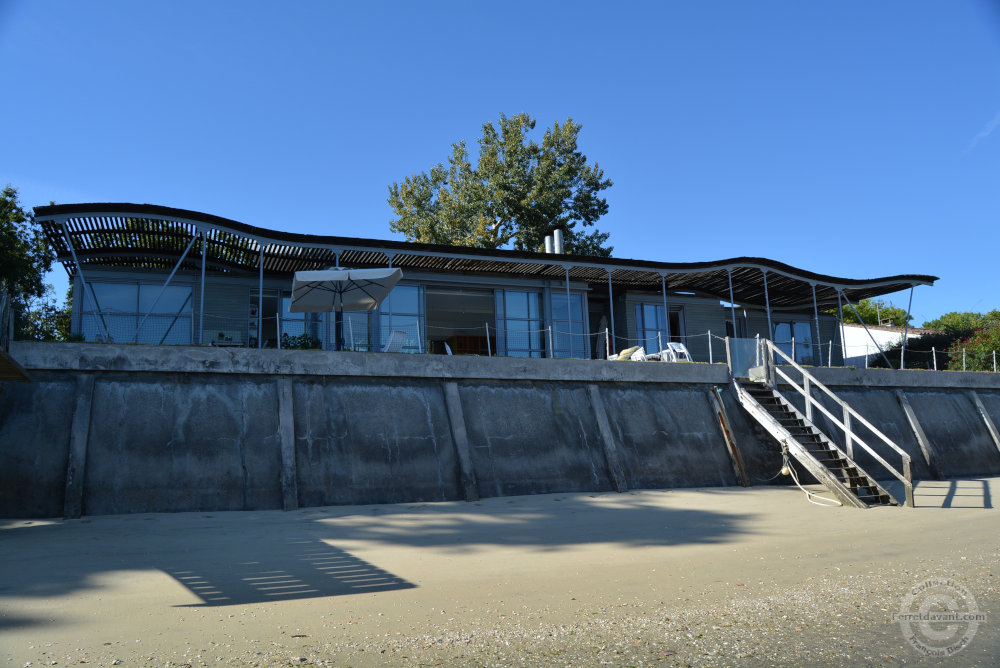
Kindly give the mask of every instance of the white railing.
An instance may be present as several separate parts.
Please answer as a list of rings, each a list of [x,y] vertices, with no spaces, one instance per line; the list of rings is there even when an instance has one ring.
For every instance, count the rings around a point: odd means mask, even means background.
[[[902,482],[905,488],[907,506],[913,506],[913,486],[910,456],[894,442],[787,355],[770,340],[761,338],[762,356],[766,364],[767,384],[776,391],[779,377],[804,397],[806,420],[812,425],[814,408],[818,410],[843,432],[846,452],[849,459],[853,460],[854,444],[858,445],[889,472]],[[852,427],[852,421],[861,424],[901,457],[903,472],[899,471],[891,465],[859,436]],[[812,387],[817,388],[841,408],[842,414],[840,419],[812,396]],[[795,382],[786,370],[775,363],[775,354],[784,360],[785,364],[799,372],[802,377],[801,385]]]

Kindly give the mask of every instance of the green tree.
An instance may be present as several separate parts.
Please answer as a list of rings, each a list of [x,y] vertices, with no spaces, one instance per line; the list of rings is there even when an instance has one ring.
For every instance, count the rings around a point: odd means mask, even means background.
[[[40,228],[34,220],[33,214],[24,210],[19,202],[17,189],[8,184],[0,193],[0,291],[10,294],[15,325],[15,338],[24,338],[25,316],[36,300],[42,299],[46,291],[46,286],[43,281],[45,273],[49,270],[54,259],[54,252],[50,249]]]
[[[975,312],[950,312],[932,320],[923,323],[923,327],[942,330],[946,332],[967,335],[978,330],[1000,325],[1000,310],[993,310],[986,314]]]
[[[19,203],[17,189],[8,184],[0,194],[0,289],[8,293],[23,304],[29,297],[40,297],[46,289],[42,279],[54,260],[54,253],[49,247],[39,226],[35,223],[33,214],[24,210]]]
[[[614,248],[605,245],[610,234],[582,229],[593,226],[610,208],[600,192],[613,185],[596,163],[589,165],[586,156],[578,150],[577,139],[582,126],[569,119],[563,124],[556,123],[545,132],[540,145],[528,137],[537,121],[523,113],[509,118],[501,113],[498,126],[487,122],[479,139],[479,158],[473,168],[465,142],[454,143],[447,165],[438,164],[426,172],[412,175],[390,186],[388,202],[396,216],[390,223],[391,230],[403,233],[410,241],[490,248],[510,247],[516,250],[538,251],[543,248],[544,237],[556,229],[563,229],[565,252],[608,257]]]
[[[912,320],[912,316],[908,316],[905,310],[894,306],[881,299],[863,299],[854,306],[861,317],[861,321],[852,309],[845,302],[843,309],[844,322],[851,323],[875,325],[892,325],[902,327]],[[837,314],[836,309],[830,309],[826,313]]]
[[[40,341],[69,341],[81,338],[72,336],[70,332],[72,305],[72,286],[68,289],[64,302],[60,304],[57,299],[51,285],[46,285],[42,296],[29,298],[18,322],[18,338],[23,340]]]

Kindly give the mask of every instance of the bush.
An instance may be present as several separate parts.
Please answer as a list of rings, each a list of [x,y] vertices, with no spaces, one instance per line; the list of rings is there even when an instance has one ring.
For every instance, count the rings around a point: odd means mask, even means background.
[[[980,330],[965,338],[955,341],[952,347],[953,352],[948,368],[952,370],[963,370],[963,359],[962,350],[965,349],[965,369],[971,371],[994,371],[994,351],[1000,352],[1000,325]]]
[[[300,335],[291,336],[286,333],[282,335],[281,344],[281,348],[286,349],[320,349],[322,345],[320,340],[312,337],[305,333]]]

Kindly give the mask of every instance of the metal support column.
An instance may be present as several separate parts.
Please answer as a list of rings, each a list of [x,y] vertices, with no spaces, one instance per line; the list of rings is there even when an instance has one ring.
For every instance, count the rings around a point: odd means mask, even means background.
[[[731,314],[733,330],[733,338],[739,338],[738,335],[734,298],[734,294],[732,280],[732,269],[727,269],[729,289]]]
[[[613,354],[618,351],[615,333],[614,308],[612,285],[612,270],[606,270],[608,274],[608,287],[609,303],[610,325],[611,340],[610,347]]]
[[[844,294],[843,297],[851,308],[874,344],[890,369],[894,368],[881,347],[873,336],[852,302]]]
[[[80,305],[81,319],[81,331],[83,327],[82,322],[82,314],[85,309],[85,304],[88,286],[85,279],[82,267],[76,255],[74,247],[69,236],[65,220],[62,220],[62,227],[63,235],[71,254],[76,270],[76,274],[80,279],[82,290],[82,297]],[[91,294],[91,298],[94,303],[94,308],[98,315],[105,332],[106,337],[110,338],[110,331],[102,313],[92,286],[90,286]]]
[[[143,317],[136,328],[134,337],[134,341],[138,343],[139,333],[143,325],[156,306],[172,279],[184,261],[188,253],[198,238],[198,235],[194,235],[182,255],[167,278],[157,295],[149,309]]]
[[[906,321],[904,324],[904,333],[902,343],[900,361],[900,369],[905,369],[905,355],[908,333],[908,328],[911,310],[912,308],[912,301],[914,286],[911,286],[907,311],[906,316]]]
[[[772,321],[771,309],[770,307],[768,286],[767,277],[767,270],[762,268],[764,290],[765,294],[765,304],[768,326],[768,335],[766,338],[773,340],[774,338],[774,331]]]
[[[257,321],[258,327],[258,333],[257,340],[259,349],[263,347],[262,333],[263,325],[263,282],[264,260],[264,247],[258,239],[259,249],[259,277],[258,300],[258,317]]]
[[[573,347],[572,318],[570,284],[570,278],[569,273],[570,269],[570,265],[564,265],[565,277],[565,283],[567,302],[567,322],[569,350],[567,352],[568,357],[572,357]]]
[[[665,321],[665,328],[668,344],[671,340],[670,317],[669,305],[667,299],[666,293],[665,274],[661,274],[661,287]],[[711,347],[711,341],[709,338],[709,347]]]
[[[203,229],[201,232],[202,242],[201,252],[202,256],[200,282],[200,295],[199,318],[199,332],[198,341],[199,345],[203,345],[204,317],[205,289],[205,277],[207,250],[207,243],[206,234]]]
[[[816,283],[811,282],[814,310],[814,314],[816,330],[816,341],[815,348],[818,354],[819,363],[818,366],[823,366],[822,358],[821,337],[819,316],[818,309],[818,303],[816,293]]]
[[[846,352],[846,342],[844,320],[842,305],[842,291],[837,288],[838,306],[838,312],[840,329],[842,352],[842,365],[846,365],[846,361],[847,357]]]

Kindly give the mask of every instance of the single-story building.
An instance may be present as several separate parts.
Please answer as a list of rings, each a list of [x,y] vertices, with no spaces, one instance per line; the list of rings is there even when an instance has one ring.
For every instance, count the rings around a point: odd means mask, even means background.
[[[329,350],[382,350],[393,331],[406,332],[403,352],[605,359],[609,353],[639,344],[652,353],[669,341],[684,342],[695,361],[725,361],[724,336],[772,338],[805,364],[842,364],[844,342],[837,316],[826,311],[937,280],[933,275],[902,275],[871,279],[852,279],[822,275],[763,258],[742,257],[708,262],[680,263],[462,247],[285,232],[257,227],[199,212],[146,204],[87,203],[35,207],[36,218],[71,278],[73,293],[72,331],[86,340],[161,345],[202,345],[245,347],[314,346]],[[375,312],[293,313],[290,308],[293,272],[331,268],[400,267],[404,278]]]

